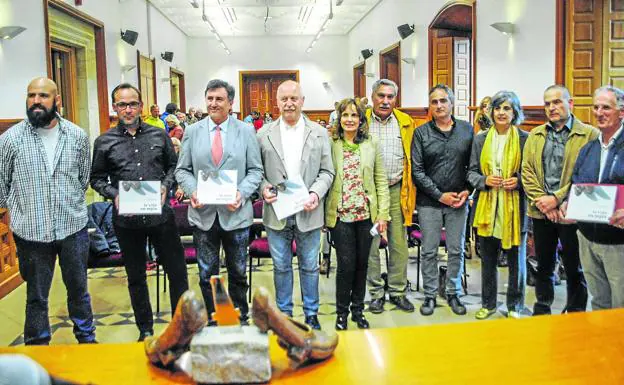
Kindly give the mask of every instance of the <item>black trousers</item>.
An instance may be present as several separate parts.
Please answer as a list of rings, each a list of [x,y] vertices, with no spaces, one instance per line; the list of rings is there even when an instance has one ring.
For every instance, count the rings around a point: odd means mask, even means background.
[[[349,313],[349,304],[353,314],[363,313],[369,253],[372,241],[372,237],[369,232],[372,226],[371,220],[352,222],[343,222],[338,220],[334,228],[330,230],[337,257],[336,292],[337,315],[345,315]]]
[[[564,312],[585,311],[588,298],[587,284],[583,272],[579,256],[579,249],[576,225],[567,225],[554,223],[547,219],[533,219],[533,232],[536,256],[538,262],[535,289],[537,299],[533,311],[534,315],[551,314],[551,306],[554,300],[556,252],[559,239],[562,246],[562,261],[566,272],[567,298]]]
[[[153,316],[146,279],[146,244],[148,236],[153,245],[158,259],[158,263],[162,265],[167,275],[170,288],[169,293],[172,313],[174,312],[180,297],[188,288],[188,283],[186,263],[184,257],[184,253],[177,228],[175,224],[172,212],[167,218],[166,222],[159,225],[141,228],[126,228],[115,225],[115,230],[123,256],[124,264],[128,279],[128,288],[137,326],[140,331],[153,331]]]

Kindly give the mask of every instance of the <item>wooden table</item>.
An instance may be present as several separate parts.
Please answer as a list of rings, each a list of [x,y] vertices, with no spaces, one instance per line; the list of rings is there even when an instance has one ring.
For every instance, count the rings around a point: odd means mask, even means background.
[[[271,338],[271,358],[273,365],[273,378],[270,384],[479,384],[526,384],[530,383],[589,384],[624,384],[624,309],[616,310],[515,320],[507,319],[465,323],[341,332],[339,345],[333,357],[327,361],[293,371],[289,369],[285,353],[277,346],[275,338]],[[150,365],[145,357],[141,343],[128,344],[70,345],[65,346],[0,348],[0,353],[23,353],[38,361],[52,374],[82,383],[105,384],[193,384],[181,374],[174,375]]]

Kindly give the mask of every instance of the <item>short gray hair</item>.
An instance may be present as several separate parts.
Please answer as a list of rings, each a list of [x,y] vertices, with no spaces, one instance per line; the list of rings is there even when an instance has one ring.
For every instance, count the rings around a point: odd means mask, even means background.
[[[553,90],[557,90],[562,92],[563,100],[564,98],[567,102],[568,101],[572,98],[571,97],[569,90],[564,86],[559,84],[555,84],[548,87],[544,90],[544,94],[549,91]]]
[[[448,86],[444,84],[437,84],[430,89],[428,94],[429,98],[436,90],[441,90],[445,91],[448,96],[451,105],[455,106],[454,101],[455,103],[455,96],[453,90]]]
[[[525,116],[522,110],[518,96],[512,91],[503,90],[498,92],[492,97],[490,115],[493,122],[494,120],[494,109],[500,106],[505,102],[509,102],[513,110],[513,116],[512,124],[516,126],[520,125],[524,120]]]
[[[607,92],[612,92],[616,97],[616,103],[617,107],[621,110],[624,109],[624,91],[618,88],[611,85],[604,85],[595,90],[594,95],[594,97],[598,96],[600,93]]]
[[[389,79],[380,79],[376,81],[375,81],[372,86],[372,92],[373,96],[382,86],[389,86],[393,88],[394,92],[394,96],[398,96],[399,89],[398,85],[393,81]]]
[[[219,79],[213,79],[208,82],[208,83],[206,87],[205,94],[206,95],[209,90],[220,89],[218,88],[223,88],[226,90],[230,103],[233,103],[235,95],[235,91],[233,87],[227,82],[223,80]]]

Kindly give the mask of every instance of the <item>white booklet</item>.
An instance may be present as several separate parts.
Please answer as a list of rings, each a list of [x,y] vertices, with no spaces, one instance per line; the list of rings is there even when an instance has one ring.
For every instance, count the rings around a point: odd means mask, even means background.
[[[119,196],[119,215],[160,215],[162,212],[161,185],[161,181],[120,181],[118,186]]]
[[[614,185],[584,184],[576,184],[571,186],[568,203],[566,219],[572,219],[578,221],[585,222],[602,223],[607,224],[615,209],[618,190],[618,186]]]
[[[207,171],[202,170],[198,171],[197,196],[198,201],[203,204],[217,204],[219,205],[232,204],[236,201],[237,183],[237,170],[221,170]]]
[[[274,186],[277,193],[277,200],[272,203],[276,216],[280,220],[286,218],[303,210],[305,204],[309,198],[309,192],[300,175],[297,176],[278,185]]]

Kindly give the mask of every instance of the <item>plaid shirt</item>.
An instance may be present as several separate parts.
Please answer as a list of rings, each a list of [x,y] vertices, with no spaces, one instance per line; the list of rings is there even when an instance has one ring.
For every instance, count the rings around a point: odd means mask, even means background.
[[[0,137],[0,207],[7,207],[10,214],[11,228],[16,235],[26,240],[38,242],[50,242],[63,239],[85,227],[87,223],[87,211],[85,197],[85,192],[88,186],[90,170],[90,148],[87,134],[81,128],[58,116],[59,138],[54,157],[54,169],[52,173],[48,170],[47,155],[41,138],[34,127],[26,120],[14,125]]]
[[[380,141],[382,156],[388,180],[389,187],[401,181],[403,174],[403,167],[405,155],[403,148],[400,128],[396,117],[392,113],[384,122],[372,112],[369,127],[369,133],[377,137]]]

